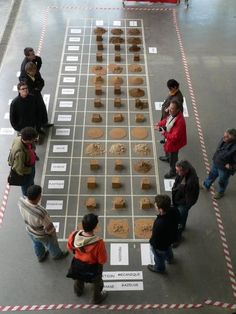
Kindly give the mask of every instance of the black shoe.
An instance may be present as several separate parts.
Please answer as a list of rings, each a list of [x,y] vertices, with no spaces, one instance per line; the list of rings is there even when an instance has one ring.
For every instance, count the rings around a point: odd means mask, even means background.
[[[160,160],[164,162],[169,162],[169,157],[167,156],[160,156],[159,159]]]
[[[38,262],[40,262],[40,263],[45,261],[47,259],[49,252],[47,251],[45,251],[44,255],[40,257],[38,257]]]
[[[102,291],[99,298],[95,299],[94,299],[93,303],[95,304],[99,304],[103,302],[107,297],[108,296],[108,292],[106,291]]]
[[[149,264],[147,267],[149,271],[150,270],[152,272],[163,274],[167,274],[166,273],[165,271],[160,271],[155,269],[154,265]]]
[[[53,258],[54,260],[58,260],[63,259],[67,257],[69,253],[69,251],[63,251],[60,253],[61,254]]]
[[[78,287],[76,281],[74,283],[74,291],[75,293],[78,297],[82,295],[84,290],[84,286],[82,286]]]
[[[54,126],[54,124],[52,123],[48,123],[42,126],[45,128],[49,128]]]
[[[168,179],[176,177],[176,173],[175,173],[170,172],[166,174],[165,173],[164,178]]]

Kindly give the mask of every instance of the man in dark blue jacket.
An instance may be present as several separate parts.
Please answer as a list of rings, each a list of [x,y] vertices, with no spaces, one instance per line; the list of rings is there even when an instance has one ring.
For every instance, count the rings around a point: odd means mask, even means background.
[[[223,138],[221,140],[213,157],[213,164],[208,176],[204,181],[202,185],[202,189],[209,190],[213,182],[219,177],[218,183],[218,187],[217,191],[214,196],[215,199],[219,199],[223,197],[229,180],[230,175],[234,174],[236,170],[236,129],[227,129],[224,134]]]

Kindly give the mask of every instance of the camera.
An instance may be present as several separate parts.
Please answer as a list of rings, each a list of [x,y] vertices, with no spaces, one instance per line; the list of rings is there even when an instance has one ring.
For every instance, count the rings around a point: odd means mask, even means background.
[[[159,127],[159,132],[167,131],[166,130],[166,126],[162,126],[164,127]]]
[[[160,140],[160,144],[165,144],[165,139],[161,139],[163,140]]]

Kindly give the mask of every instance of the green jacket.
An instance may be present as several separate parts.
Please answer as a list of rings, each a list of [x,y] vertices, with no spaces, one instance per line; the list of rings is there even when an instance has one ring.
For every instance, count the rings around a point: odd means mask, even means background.
[[[32,166],[26,166],[29,164],[30,160],[30,156],[29,156],[27,148],[23,143],[20,136],[18,136],[13,142],[9,155],[8,159],[8,163],[11,168],[16,171],[19,175],[23,175],[30,174],[32,170]]]

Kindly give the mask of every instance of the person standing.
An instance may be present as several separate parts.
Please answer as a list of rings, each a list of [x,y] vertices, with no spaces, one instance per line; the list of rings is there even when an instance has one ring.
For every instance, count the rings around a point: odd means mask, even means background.
[[[24,76],[25,78],[26,73],[25,72],[25,67],[28,62],[34,62],[32,63],[36,64],[37,70],[37,72],[39,72],[41,68],[42,64],[42,60],[40,56],[35,55],[34,49],[31,47],[27,47],[24,49],[24,53],[25,57],[22,62],[21,65],[20,71],[21,71],[19,78],[19,81],[21,81]]]
[[[93,284],[93,303],[98,304],[102,302],[107,296],[107,292],[103,290],[103,280],[102,278],[103,264],[105,264],[107,260],[107,254],[104,241],[96,235],[95,235],[94,231],[98,223],[98,219],[97,215],[91,213],[84,216],[82,220],[82,225],[83,229],[78,231],[73,231],[69,236],[67,244],[67,248],[72,252],[74,256],[72,261],[71,266],[68,272],[67,277],[74,279],[74,290],[77,296],[82,296],[84,289],[84,283],[88,282]]]
[[[40,203],[41,198],[42,194],[42,188],[38,185],[33,185],[28,188],[27,193],[27,198],[21,197],[18,203],[19,208],[22,216],[26,225],[26,229],[33,244],[33,247],[38,260],[38,262],[42,262],[48,257],[48,253],[56,260],[65,258],[69,253],[68,251],[62,251],[59,246],[56,234],[55,228],[49,215],[45,209]]]
[[[34,184],[35,170],[36,154],[34,149],[35,145],[34,145],[38,138],[38,133],[34,128],[30,127],[25,127],[20,131],[20,135],[15,138],[12,144],[9,155],[8,159],[8,163],[11,167],[18,175],[22,176],[26,176],[26,181],[21,187],[23,196],[27,196],[27,190],[30,186]]]
[[[10,122],[14,130],[18,132],[19,133],[23,128],[28,127],[36,128],[36,130],[40,130],[40,127],[38,119],[38,106],[36,98],[32,95],[29,95],[28,85],[24,82],[19,82],[21,83],[18,83],[17,87],[19,94],[16,98],[13,99],[10,106]]]
[[[181,238],[182,233],[185,228],[188,216],[188,213],[192,206],[197,202],[199,195],[199,180],[196,171],[192,165],[186,160],[182,160],[176,163],[176,170],[177,176],[176,176],[174,184],[172,188],[172,201],[173,205],[177,207],[180,213],[179,239]]]
[[[169,115],[169,107],[172,100],[176,100],[179,104],[180,106],[180,110],[183,114],[183,96],[179,88],[179,84],[175,79],[171,79],[167,81],[167,86],[169,90],[169,94],[168,96],[162,105],[161,111],[162,115],[161,116],[161,121]]]
[[[229,181],[230,176],[236,172],[236,129],[227,129],[224,133],[223,137],[220,141],[216,150],[213,156],[213,164],[209,173],[207,177],[202,184],[202,189],[209,190],[214,181],[219,177],[217,191],[213,197],[216,199],[219,199],[223,197]]]
[[[182,112],[181,112],[179,103],[174,100],[170,103],[169,110],[169,116],[165,118],[159,122],[155,125],[155,129],[159,130],[164,138],[159,142],[165,145],[164,146],[165,156],[161,156],[158,158],[162,161],[169,162],[170,166],[170,171],[164,176],[166,179],[171,178],[176,176],[176,171],[175,166],[178,159],[178,153],[181,148],[187,144],[186,124]]]
[[[174,257],[173,252],[171,246],[174,241],[175,241],[176,231],[178,227],[178,221],[173,215],[171,209],[171,198],[167,195],[157,195],[155,198],[155,208],[157,212],[157,217],[154,222],[152,230],[152,234],[150,240],[149,240],[151,252],[152,252],[154,256],[154,260],[155,264],[154,265],[148,264],[148,270],[157,273],[164,274],[166,269],[165,262],[166,260],[169,264],[173,263]]]

